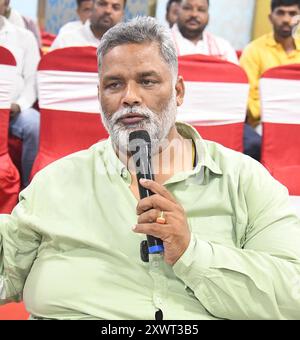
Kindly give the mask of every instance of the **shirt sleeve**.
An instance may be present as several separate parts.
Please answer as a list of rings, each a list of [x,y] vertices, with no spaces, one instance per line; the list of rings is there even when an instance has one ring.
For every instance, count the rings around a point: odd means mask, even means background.
[[[261,165],[249,167],[248,175],[241,176],[240,183],[248,210],[248,223],[239,248],[230,247],[215,243],[201,240],[197,235],[193,234],[188,249],[173,267],[175,274],[193,291],[195,296],[210,313],[216,317],[224,319],[300,319],[300,221],[294,214],[290,205],[287,190],[270,176]]]
[[[240,64],[247,74],[250,86],[250,90],[248,102],[248,108],[250,112],[251,118],[255,121],[259,120],[261,115],[260,110],[259,82],[261,73],[260,67],[259,56],[257,52],[250,44],[244,51],[240,59]]]
[[[25,48],[24,61],[23,66],[22,75],[24,79],[24,87],[22,92],[17,99],[16,102],[20,107],[22,111],[29,108],[33,106],[37,98],[37,70],[38,64],[40,60],[40,54],[37,42],[35,38],[31,32],[26,31],[26,37],[24,34],[24,42]]]
[[[12,215],[0,215],[0,305],[3,304],[14,301],[22,301],[23,289],[26,280],[36,256],[38,248],[40,244],[40,237],[33,229],[33,220],[26,211],[25,199],[18,204]]]
[[[225,41],[224,44],[224,49],[227,62],[228,61],[237,65],[239,65],[239,62],[237,54],[235,50],[231,45],[229,42]]]
[[[65,48],[65,47],[69,47],[68,41],[67,36],[68,38],[68,32],[61,32],[63,33],[59,33],[53,42],[49,50],[52,51],[56,49]]]

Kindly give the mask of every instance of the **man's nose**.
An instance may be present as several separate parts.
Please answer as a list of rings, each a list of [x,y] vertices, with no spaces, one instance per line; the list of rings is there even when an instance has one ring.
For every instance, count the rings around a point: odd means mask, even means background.
[[[197,18],[199,14],[197,7],[196,9],[195,7],[192,11],[191,15],[193,18]]]
[[[105,8],[105,14],[111,14],[112,12],[112,6],[111,5],[107,5]]]
[[[131,83],[129,83],[126,88],[122,99],[122,105],[126,107],[130,107],[137,106],[141,105],[142,101],[137,84]]]
[[[290,26],[293,17],[288,13],[286,13],[283,18],[283,23],[285,24],[289,24]]]

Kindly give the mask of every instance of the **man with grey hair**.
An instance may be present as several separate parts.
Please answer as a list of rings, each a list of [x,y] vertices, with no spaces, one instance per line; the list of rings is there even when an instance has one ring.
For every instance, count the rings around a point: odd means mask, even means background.
[[[204,141],[190,125],[175,122],[177,107],[182,104],[184,96],[184,83],[178,72],[176,52],[168,29],[160,25],[152,18],[145,17],[117,25],[104,35],[98,50],[99,66],[99,95],[102,117],[111,139],[100,142],[89,149],[67,157],[52,164],[37,174],[32,183],[20,196],[20,202],[11,216],[3,214],[0,218],[0,302],[23,299],[33,317],[55,319],[299,319],[300,301],[300,288],[298,284],[300,275],[300,222],[291,210],[286,189],[273,179],[261,165],[248,157],[225,148],[215,143]],[[147,130],[152,140],[152,156],[155,181],[140,181],[141,186],[152,191],[154,195],[140,200],[135,169],[126,146],[129,134],[141,130]],[[140,255],[139,243],[145,239],[145,234],[162,239],[164,253]]]

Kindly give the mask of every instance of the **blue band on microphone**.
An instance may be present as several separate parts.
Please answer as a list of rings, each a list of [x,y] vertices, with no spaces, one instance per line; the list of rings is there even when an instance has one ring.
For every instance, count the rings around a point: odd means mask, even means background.
[[[149,254],[155,254],[160,253],[164,251],[164,249],[163,245],[156,245],[148,248]]]

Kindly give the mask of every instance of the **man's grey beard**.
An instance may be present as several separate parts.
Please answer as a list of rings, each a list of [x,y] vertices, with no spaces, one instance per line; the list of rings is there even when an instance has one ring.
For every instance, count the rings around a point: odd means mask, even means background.
[[[136,106],[122,109],[116,112],[110,117],[101,109],[101,116],[103,124],[108,132],[115,147],[127,155],[128,150],[129,136],[131,132],[139,130],[146,130],[150,136],[151,142],[151,150],[152,154],[158,153],[161,145],[162,147],[171,129],[175,125],[177,112],[176,95],[176,91],[174,91],[173,95],[164,109],[159,113],[155,113],[149,109]],[[127,126],[123,124],[119,120],[126,115],[132,113],[141,115],[145,117],[145,119],[138,123]]]

